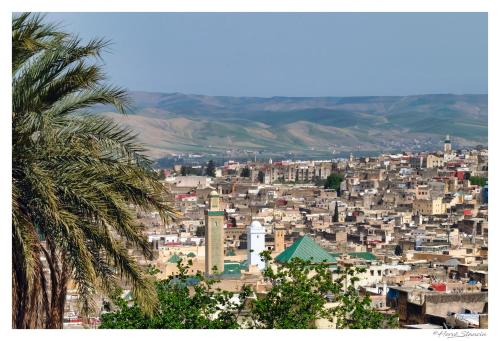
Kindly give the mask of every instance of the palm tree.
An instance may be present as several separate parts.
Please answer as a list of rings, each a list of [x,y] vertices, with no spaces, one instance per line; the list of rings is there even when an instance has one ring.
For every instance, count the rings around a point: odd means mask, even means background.
[[[129,245],[140,249],[146,257],[152,256],[148,242],[134,218],[133,208],[158,211],[164,221],[177,217],[177,213],[166,199],[165,189],[158,181],[151,162],[144,154],[144,150],[130,130],[126,130],[106,118],[92,114],[89,109],[97,104],[112,105],[122,114],[130,107],[126,91],[105,84],[102,69],[95,61],[110,43],[99,39],[83,43],[81,39],[59,30],[57,26],[46,24],[41,16],[27,13],[14,17],[12,23],[13,60],[12,109],[12,204],[12,253],[13,307],[12,320],[13,328],[61,328],[68,282],[75,283],[81,302],[82,312],[89,313],[95,308],[95,293],[111,294],[119,285],[122,278],[130,283],[134,296],[146,311],[152,312],[157,302],[151,276],[143,271],[128,251]]]

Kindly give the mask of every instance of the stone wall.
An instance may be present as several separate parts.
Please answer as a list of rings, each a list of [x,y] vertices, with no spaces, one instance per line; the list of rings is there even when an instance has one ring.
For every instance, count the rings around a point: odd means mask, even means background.
[[[485,307],[488,297],[486,292],[480,292],[476,293],[446,294],[434,294],[426,295],[425,300],[425,310],[426,314],[441,316],[445,316],[450,312],[458,313],[466,309],[468,309],[474,312],[482,313]]]

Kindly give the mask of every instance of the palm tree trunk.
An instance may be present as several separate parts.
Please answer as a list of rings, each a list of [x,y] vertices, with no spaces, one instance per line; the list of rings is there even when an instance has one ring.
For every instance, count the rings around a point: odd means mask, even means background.
[[[52,329],[62,329],[63,327],[64,309],[66,301],[68,275],[68,268],[66,258],[62,254],[59,258],[55,245],[49,241],[47,241],[48,250],[44,248],[44,254],[45,254],[50,272],[50,304],[48,308],[45,328]]]

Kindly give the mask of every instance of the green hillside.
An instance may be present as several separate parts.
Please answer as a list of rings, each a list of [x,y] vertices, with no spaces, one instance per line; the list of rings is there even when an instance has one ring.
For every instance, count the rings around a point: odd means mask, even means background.
[[[425,149],[440,148],[444,135],[451,134],[455,145],[487,144],[488,125],[487,104],[487,95],[437,95],[370,97],[277,97],[267,98],[245,97],[231,97],[135,92],[131,94],[134,100],[132,114],[125,117],[110,113],[105,114],[136,130],[143,141],[150,149],[152,157],[159,157],[178,152],[221,152],[230,149],[262,150],[280,152],[292,152],[308,150],[322,151],[326,153],[356,150],[376,151],[402,149]],[[97,108],[101,112],[108,112],[107,108]]]

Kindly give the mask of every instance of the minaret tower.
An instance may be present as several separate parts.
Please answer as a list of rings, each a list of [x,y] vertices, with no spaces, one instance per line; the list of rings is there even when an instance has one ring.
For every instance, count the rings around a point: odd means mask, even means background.
[[[253,221],[247,228],[247,239],[248,261],[248,266],[256,265],[262,271],[265,267],[265,262],[261,258],[260,253],[265,250],[265,230],[263,226],[257,221]]]
[[[276,228],[275,226],[274,231],[274,251],[278,253],[281,253],[285,248],[284,240],[285,230],[284,228]]]
[[[449,135],[446,135],[446,138],[444,142],[444,153],[446,154],[450,154],[452,151],[452,149],[450,137]]]
[[[217,268],[217,273],[222,273],[224,270],[224,212],[220,206],[219,194],[214,190],[208,195],[209,203],[208,208],[205,212],[205,274],[208,275],[214,274],[213,267]]]

